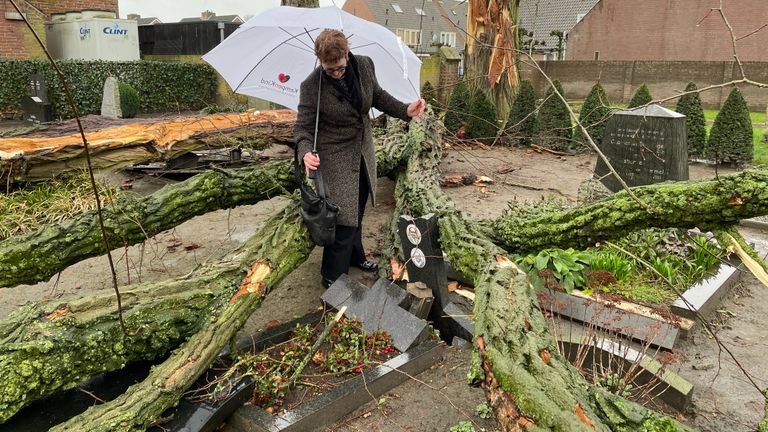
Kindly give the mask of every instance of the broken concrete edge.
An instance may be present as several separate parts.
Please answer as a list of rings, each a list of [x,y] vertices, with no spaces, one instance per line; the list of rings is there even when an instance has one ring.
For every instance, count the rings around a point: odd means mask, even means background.
[[[768,222],[761,221],[757,219],[753,218],[751,219],[744,219],[739,221],[739,225],[744,227],[756,229],[764,230],[768,231]]]
[[[623,368],[628,369],[639,367],[642,371],[634,373],[632,381],[635,385],[646,385],[658,380],[660,384],[651,384],[657,388],[654,392],[657,397],[672,407],[680,411],[685,411],[690,404],[694,388],[692,384],[676,373],[668,369],[661,363],[651,356],[627,346],[607,339],[596,339],[589,345],[601,352],[601,363],[609,362],[613,359],[620,358],[623,363]],[[564,343],[573,346],[567,348],[563,347],[564,355],[578,352],[578,347],[584,345],[584,341],[575,336],[564,336],[558,338],[558,344],[562,347]],[[584,357],[584,364],[580,367],[589,369],[595,361],[593,354]]]
[[[705,318],[709,318],[714,311],[718,308],[723,298],[730,294],[731,289],[740,281],[741,273],[747,269],[738,258],[734,257],[727,263],[721,263],[716,274],[711,277],[693,285],[683,293],[683,297],[690,303],[690,307],[686,302],[679,298],[671,305],[670,309],[677,315],[693,320],[697,325],[698,323],[696,312]]]
[[[231,416],[228,425],[228,430],[235,432],[291,432],[317,430],[332,423],[370,401],[376,401],[379,396],[404,382],[412,376],[416,375],[429,368],[442,354],[446,344],[430,340],[418,345],[380,365],[368,369],[329,392],[305,403],[296,409],[277,416],[266,413],[263,409],[250,405],[244,405]]]

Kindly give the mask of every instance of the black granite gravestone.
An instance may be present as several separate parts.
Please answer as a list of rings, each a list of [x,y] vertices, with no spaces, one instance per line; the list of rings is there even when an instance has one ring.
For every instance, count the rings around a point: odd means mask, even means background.
[[[615,112],[608,120],[600,148],[616,171],[630,187],[650,184],[673,180],[689,180],[686,119],[683,115],[655,104],[645,107]],[[607,188],[615,192],[621,189],[621,185],[614,175],[610,172],[602,159],[598,157],[595,174]]]
[[[47,97],[47,87],[43,76],[36,74],[29,77],[28,95],[23,98],[21,102],[24,120],[36,122],[48,122],[53,119],[52,108]]]
[[[434,297],[434,306],[432,310],[438,312],[442,311],[444,305],[450,301],[448,297],[448,283],[445,263],[442,250],[439,241],[439,233],[437,223],[437,219],[434,214],[428,214],[422,217],[414,218],[404,215],[400,216],[398,223],[402,246],[410,282],[423,282],[432,290]]]

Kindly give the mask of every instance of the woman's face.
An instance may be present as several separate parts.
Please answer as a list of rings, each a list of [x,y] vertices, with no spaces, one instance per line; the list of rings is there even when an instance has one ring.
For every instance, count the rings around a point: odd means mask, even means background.
[[[321,66],[326,74],[336,79],[339,79],[345,75],[346,69],[348,65],[348,59],[346,55],[345,57],[334,63],[328,63],[328,64],[321,62]]]

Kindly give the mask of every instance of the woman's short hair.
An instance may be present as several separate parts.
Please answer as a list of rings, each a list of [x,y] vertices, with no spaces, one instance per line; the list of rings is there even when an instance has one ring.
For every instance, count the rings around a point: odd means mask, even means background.
[[[315,53],[321,62],[327,64],[331,64],[336,63],[346,56],[349,51],[349,46],[345,35],[340,31],[332,29],[326,29],[319,34],[315,40]]]

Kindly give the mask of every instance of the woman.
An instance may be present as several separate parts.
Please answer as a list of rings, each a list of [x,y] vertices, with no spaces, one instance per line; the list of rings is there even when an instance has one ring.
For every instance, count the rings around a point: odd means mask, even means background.
[[[341,31],[325,30],[315,39],[315,53],[321,64],[301,84],[298,114],[295,132],[298,153],[302,158],[307,172],[320,169],[327,184],[331,198],[340,208],[337,218],[336,237],[334,244],[324,248],[321,270],[322,284],[326,288],[342,274],[346,274],[351,265],[373,273],[378,269],[377,264],[366,259],[361,240],[361,224],[368,194],[375,205],[376,175],[376,161],[368,112],[373,107],[389,115],[406,120],[421,115],[425,105],[423,98],[406,105],[380,88],[376,78],[372,59],[350,53],[347,39]],[[317,154],[312,153],[318,97],[320,91],[320,110],[317,137]]]

